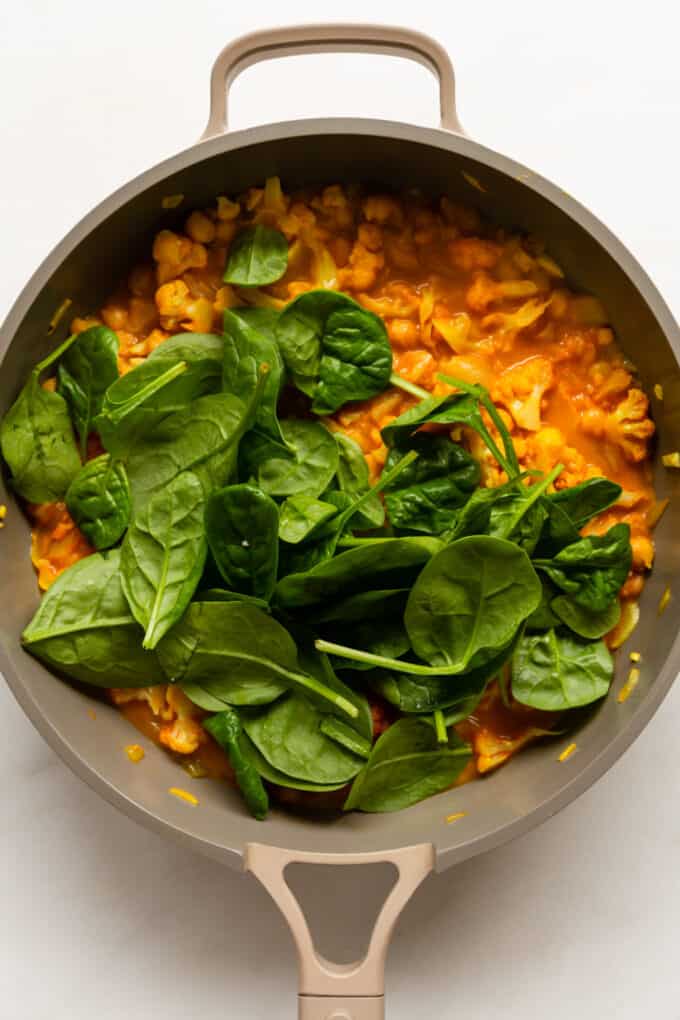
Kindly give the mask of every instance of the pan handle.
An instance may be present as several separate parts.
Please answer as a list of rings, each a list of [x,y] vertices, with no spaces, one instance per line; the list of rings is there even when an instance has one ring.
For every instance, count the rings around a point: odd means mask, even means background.
[[[245,868],[256,876],[273,898],[288,923],[297,948],[299,968],[299,1020],[384,1020],[384,964],[391,934],[401,911],[412,895],[434,866],[434,847],[430,844],[420,844],[387,852],[322,854],[291,851],[252,842],[246,847]],[[388,862],[394,864],[398,872],[398,877],[376,920],[365,957],[351,964],[340,965],[327,960],[317,953],[307,921],[298,901],[286,881],[284,873],[287,865],[295,862],[332,865],[351,865]]]
[[[448,54],[438,42],[426,35],[408,28],[362,24],[311,24],[256,31],[242,36],[227,45],[218,56],[212,69],[210,91],[210,115],[202,139],[216,137],[227,132],[227,100],[230,87],[239,74],[248,67],[263,60],[309,53],[336,52],[364,52],[409,58],[426,66],[438,78],[441,116],[441,127],[456,133],[463,133],[456,111],[454,71]]]

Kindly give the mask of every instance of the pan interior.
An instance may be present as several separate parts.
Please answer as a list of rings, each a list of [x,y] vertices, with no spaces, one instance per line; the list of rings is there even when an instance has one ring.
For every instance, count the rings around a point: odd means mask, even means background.
[[[275,126],[208,142],[167,162],[125,187],[86,218],[46,261],[26,289],[5,324],[0,350],[5,352],[0,375],[0,415],[8,409],[34,362],[64,336],[71,316],[94,311],[150,245],[158,228],[179,226],[190,209],[279,175],[286,190],[305,185],[357,182],[376,189],[398,191],[416,187],[423,193],[473,205],[495,223],[541,236],[575,288],[595,293],[605,304],[623,350],[636,366],[647,393],[661,381],[665,398],[657,418],[659,452],[680,449],[680,382],[678,330],[657,292],[629,254],[593,217],[557,188],[475,143],[439,132],[376,122],[325,121]],[[100,703],[93,719],[89,697],[56,679],[20,649],[19,635],[37,606],[38,596],[29,557],[29,530],[4,482],[0,482],[0,500],[10,506],[3,538],[4,601],[0,622],[0,664],[19,700],[43,734],[78,773],[112,801],[145,822],[237,867],[246,843],[252,840],[317,852],[377,851],[423,842],[435,843],[439,868],[490,847],[553,813],[598,777],[618,757],[649,718],[672,682],[678,666],[674,613],[656,614],[661,594],[680,569],[680,504],[673,475],[657,466],[657,494],[674,497],[656,532],[657,560],[641,601],[641,621],[630,643],[619,652],[616,677],[610,698],[583,718],[576,734],[534,745],[495,774],[393,815],[353,815],[326,821],[277,812],[263,825],[245,815],[237,795],[223,784],[192,781],[162,750],[149,746],[143,764],[133,766],[122,751],[131,736],[129,725],[115,709]],[[616,697],[628,671],[629,646],[642,654],[641,680],[634,695],[621,705]],[[168,795],[169,786],[190,786],[201,802],[194,808]],[[72,302],[63,324],[49,336],[47,330],[55,311],[67,296]],[[562,746],[573,739],[579,749],[566,764],[557,760]],[[162,198],[184,194],[179,210],[164,211]],[[453,825],[445,819],[465,811]]]

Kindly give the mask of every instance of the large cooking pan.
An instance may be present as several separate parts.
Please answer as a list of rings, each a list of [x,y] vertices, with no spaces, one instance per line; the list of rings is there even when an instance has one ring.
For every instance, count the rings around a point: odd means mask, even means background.
[[[67,297],[73,301],[67,317],[95,309],[138,256],[147,251],[153,234],[180,214],[163,210],[163,196],[184,195],[181,211],[208,203],[217,193],[235,193],[276,173],[287,186],[355,180],[394,189],[416,185],[425,192],[475,204],[494,221],[543,236],[575,287],[595,292],[609,310],[623,350],[636,362],[646,390],[662,380],[665,398],[656,408],[659,451],[680,449],[680,335],[667,307],[638,263],[603,225],[566,193],[527,169],[465,137],[455,114],[453,71],[446,53],[431,39],[404,29],[333,25],[258,32],[229,45],[218,58],[212,73],[210,120],[202,141],[128,183],[89,214],[44,261],[11,310],[1,335],[0,414],[5,413],[34,362],[66,334],[66,326],[51,329],[55,311]],[[264,825],[245,815],[236,793],[215,782],[202,785],[200,804],[195,810],[166,794],[177,778],[175,763],[159,749],[148,755],[143,767],[131,768],[120,749],[129,738],[129,725],[115,709],[98,708],[96,723],[86,715],[87,696],[55,678],[20,648],[19,635],[36,608],[39,596],[28,560],[28,528],[13,500],[0,485],[0,500],[10,503],[6,527],[1,534],[3,611],[0,615],[0,665],[18,701],[50,745],[88,784],[136,820],[233,867],[249,869],[263,881],[287,917],[300,954],[300,1016],[309,1020],[376,1020],[383,1015],[383,965],[388,936],[402,906],[430,869],[443,869],[523,833],[570,802],[606,771],[645,726],[668,690],[680,666],[675,612],[656,613],[660,595],[680,567],[680,501],[674,498],[657,531],[657,564],[645,589],[634,647],[642,653],[642,676],[634,695],[621,705],[616,698],[628,657],[622,651],[613,694],[583,720],[577,735],[578,752],[560,763],[554,743],[533,747],[492,776],[392,815],[352,815],[324,824],[276,811]],[[442,131],[368,119],[334,119],[295,121],[226,134],[226,100],[229,83],[249,64],[276,56],[331,50],[380,52],[419,60],[435,72],[440,84]],[[340,865],[390,860],[400,874],[378,920],[366,959],[351,966],[336,966],[316,956],[304,917],[282,875],[292,860]],[[658,494],[673,496],[674,482],[658,468]],[[446,824],[447,814],[464,812],[454,824]]]

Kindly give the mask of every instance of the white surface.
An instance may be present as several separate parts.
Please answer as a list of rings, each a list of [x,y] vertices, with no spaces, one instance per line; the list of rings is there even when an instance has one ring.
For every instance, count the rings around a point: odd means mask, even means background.
[[[341,10],[298,0],[256,5],[202,0],[102,4],[30,0],[0,7],[0,95],[2,150],[0,205],[4,259],[0,283],[1,316],[39,261],[81,215],[123,181],[198,137],[205,124],[210,61],[228,38],[266,24],[318,20],[332,10],[336,19],[403,22],[437,36],[451,53],[458,73],[460,116],[469,133],[554,179],[602,217],[642,261],[678,315],[680,308],[678,276],[680,67],[677,57],[677,18],[665,0],[636,5],[576,0],[562,8],[540,2],[453,4],[346,0]],[[167,844],[119,815],[74,778],[37,736],[6,690],[0,685],[0,768],[4,787],[0,844],[0,1015],[15,1020],[119,1020],[125,1016],[169,1020],[285,1020],[294,1016],[295,958],[282,920],[255,882]],[[676,960],[680,920],[680,810],[680,686],[627,755],[596,787],[547,825],[512,845],[429,881],[405,912],[388,959],[390,1020],[463,1016],[476,1020],[590,1020],[680,1016],[680,973]],[[251,69],[234,90],[233,126],[322,113],[372,115],[434,124],[434,88],[425,71],[407,66],[388,77],[384,63],[344,57]],[[360,889],[355,904],[344,897],[326,915],[326,940],[337,947],[366,925]]]

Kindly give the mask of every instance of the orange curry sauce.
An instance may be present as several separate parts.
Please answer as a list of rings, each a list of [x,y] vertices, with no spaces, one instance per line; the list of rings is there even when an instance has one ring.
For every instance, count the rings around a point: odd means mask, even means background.
[[[474,209],[460,207],[445,199],[433,206],[414,194],[401,199],[380,195],[369,196],[334,185],[320,191],[284,195],[276,177],[234,201],[221,196],[210,209],[190,213],[181,232],[163,230],[155,237],[149,261],[133,269],[127,282],[96,315],[73,321],[74,333],[101,321],[116,331],[120,344],[119,367],[122,374],[141,362],[164,338],[182,331],[219,332],[225,307],[250,304],[279,308],[301,292],[318,287],[341,289],[384,319],[394,353],[394,371],[434,394],[451,390],[436,378],[438,371],[487,386],[512,434],[522,467],[547,472],[559,461],[566,467],[555,483],[558,489],[601,474],[619,483],[624,491],[620,502],[584,529],[600,533],[619,520],[630,523],[634,565],[621,593],[625,605],[637,599],[654,556],[649,526],[656,512],[648,453],[654,427],[648,415],[648,400],[635,383],[634,370],[617,346],[604,309],[595,298],[570,292],[561,270],[538,241],[486,227]],[[225,777],[231,772],[225,757],[199,724],[203,714],[176,689],[161,687],[111,692],[111,697],[136,727],[189,762],[196,773]],[[493,683],[473,716],[458,729],[473,744],[474,760],[459,781],[490,770],[555,724],[555,716],[503,702],[498,685]],[[288,270],[282,280],[266,288],[243,290],[221,281],[231,240],[242,227],[255,221],[281,230],[290,242]],[[34,520],[33,559],[43,589],[69,565],[92,551],[61,503],[30,508]],[[387,455],[379,430],[409,407],[416,398],[392,388],[364,404],[347,405],[326,423],[351,435],[364,451],[373,479],[379,475]],[[481,462],[483,485],[497,485],[506,478],[476,435],[454,432]],[[373,706],[376,734],[394,718],[391,707],[375,699]],[[296,791],[285,791],[281,799],[299,801]],[[90,456],[100,452],[92,436]]]

